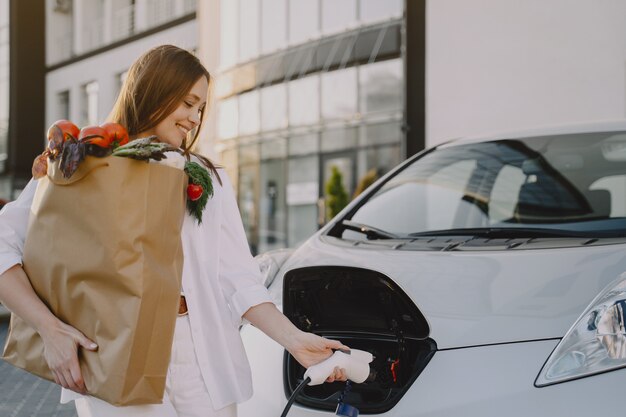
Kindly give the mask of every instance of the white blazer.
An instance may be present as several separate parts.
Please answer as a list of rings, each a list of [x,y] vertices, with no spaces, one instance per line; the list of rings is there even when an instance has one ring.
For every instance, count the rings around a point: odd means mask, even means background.
[[[220,409],[230,404],[244,401],[252,397],[252,385],[249,365],[238,330],[244,313],[252,306],[272,301],[268,292],[263,285],[258,266],[251,256],[231,183],[224,169],[218,169],[223,186],[213,177],[214,196],[209,200],[203,215],[203,221],[200,225],[186,212],[182,233],[184,260],[182,283],[187,302],[194,347],[199,363],[201,372],[215,409]],[[31,180],[17,200],[6,205],[0,213],[0,274],[21,261],[30,209],[37,184],[37,180]],[[63,389],[61,399],[63,403],[82,397],[72,391]]]

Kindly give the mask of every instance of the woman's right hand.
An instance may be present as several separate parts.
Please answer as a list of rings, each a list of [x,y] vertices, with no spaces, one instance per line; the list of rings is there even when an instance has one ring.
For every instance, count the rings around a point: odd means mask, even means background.
[[[92,351],[97,350],[98,346],[79,331],[73,327],[65,323],[58,321],[56,325],[39,331],[44,343],[44,356],[54,376],[56,383],[66,388],[81,394],[86,394],[87,392],[80,368],[78,358],[77,351],[79,346]]]
[[[56,318],[36,294],[21,264],[16,264],[0,275],[0,302],[32,327],[37,330],[44,343],[44,356],[54,376],[56,383],[66,388],[83,394],[87,392],[79,365],[77,352],[79,346],[92,351],[97,350],[97,345],[87,338],[78,330]]]

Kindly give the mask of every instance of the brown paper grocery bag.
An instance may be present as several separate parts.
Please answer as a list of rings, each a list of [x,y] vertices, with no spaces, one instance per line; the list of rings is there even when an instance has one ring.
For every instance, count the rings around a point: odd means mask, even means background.
[[[80,365],[89,394],[115,405],[162,403],[179,299],[183,260],[181,231],[185,208],[186,173],[168,166],[112,156],[104,158],[87,157],[69,180],[63,178],[56,163],[49,165],[48,176],[40,179],[33,202],[23,256],[24,268],[37,294],[61,320],[75,327],[100,346],[96,353],[79,348]],[[54,380],[43,356],[43,343],[38,334],[17,316],[13,315],[3,357],[9,363],[49,380]]]

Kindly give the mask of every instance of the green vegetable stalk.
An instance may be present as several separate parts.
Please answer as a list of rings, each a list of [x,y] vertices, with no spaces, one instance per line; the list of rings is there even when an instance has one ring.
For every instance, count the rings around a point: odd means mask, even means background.
[[[203,191],[199,199],[195,200],[195,201],[189,198],[187,200],[187,209],[190,214],[194,216],[199,224],[201,224],[203,211],[210,197],[212,197],[214,192],[211,178],[205,168],[195,162],[186,162],[184,169],[189,177],[189,184],[193,184],[201,186]]]

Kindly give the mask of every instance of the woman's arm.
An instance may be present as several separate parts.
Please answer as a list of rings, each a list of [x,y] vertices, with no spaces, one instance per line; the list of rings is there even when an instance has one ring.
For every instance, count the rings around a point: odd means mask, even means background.
[[[332,353],[332,349],[350,349],[337,341],[329,340],[311,333],[303,332],[293,325],[273,304],[266,288],[261,284],[262,280],[258,266],[251,256],[231,183],[225,173],[221,175],[223,182],[222,208],[223,221],[220,228],[220,281],[223,293],[232,312],[234,322],[239,323],[243,317],[287,349],[301,365],[307,368],[328,358]],[[345,372],[338,368],[326,381],[345,380]]]
[[[331,356],[334,349],[342,349],[349,350],[349,348],[338,341],[327,339],[314,334],[301,331],[283,314],[271,303],[264,303],[252,307],[244,314],[244,318],[285,348],[301,365],[307,368],[320,362]],[[328,377],[327,382],[332,382],[336,380],[346,381],[345,370],[336,367],[334,374]]]
[[[77,353],[77,348],[79,344],[88,349],[94,350],[93,343],[78,331],[72,327],[62,322],[52,314],[48,308],[37,296],[21,264],[23,248],[27,229],[31,206],[36,187],[36,181],[31,181],[17,200],[6,205],[0,213],[0,273],[0,302],[10,310],[24,320],[40,334],[44,343],[44,354],[58,384],[78,392],[84,392],[85,388],[78,364]]]
[[[12,312],[24,320],[32,327],[39,332],[43,331],[54,326],[58,320],[38,297],[34,291],[25,272],[20,264],[16,264],[1,275],[0,276],[0,302],[4,305]]]
[[[45,358],[58,384],[64,387],[80,393],[85,393],[86,390],[78,362],[77,353],[78,345],[90,350],[97,350],[97,345],[87,338],[79,331],[61,321],[55,316],[51,312],[35,293],[29,280],[21,265],[16,264],[0,276],[0,302],[25,321],[39,333],[44,343],[44,352]]]

